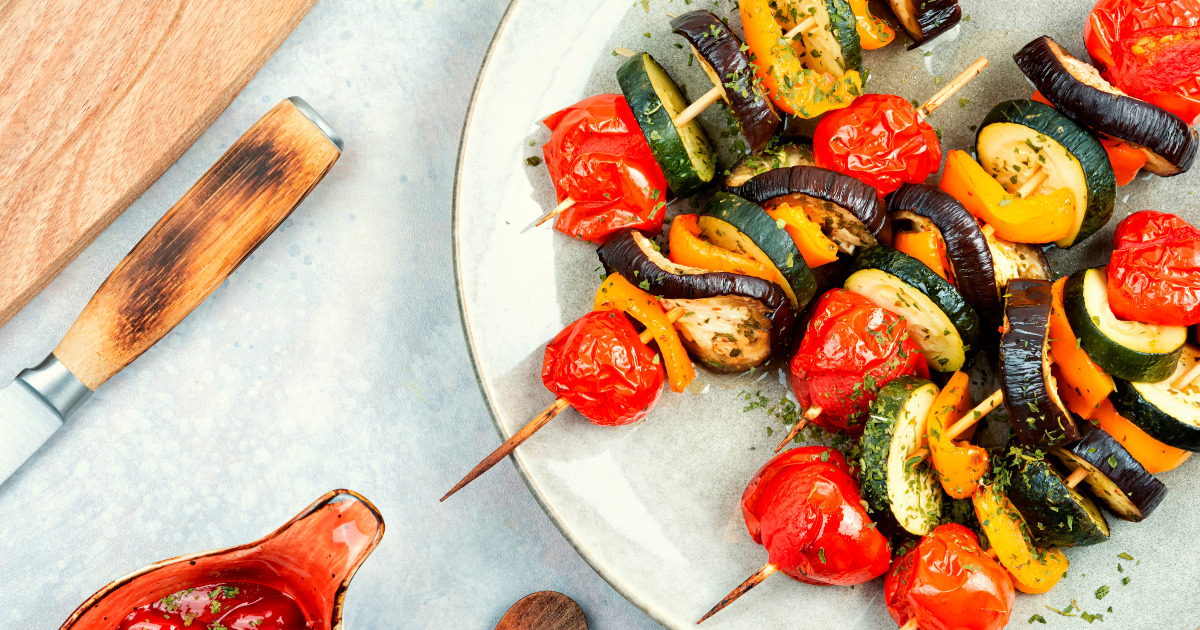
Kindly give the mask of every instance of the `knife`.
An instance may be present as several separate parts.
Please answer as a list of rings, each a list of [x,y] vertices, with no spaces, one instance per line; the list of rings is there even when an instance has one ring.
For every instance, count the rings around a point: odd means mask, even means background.
[[[37,366],[20,372],[0,393],[0,484],[4,481],[45,443],[96,389],[166,335],[235,270],[271,232],[282,223],[324,176],[342,153],[343,141],[327,122],[304,100],[293,97],[283,100],[254,124],[147,233],[107,278],[49,356]]]

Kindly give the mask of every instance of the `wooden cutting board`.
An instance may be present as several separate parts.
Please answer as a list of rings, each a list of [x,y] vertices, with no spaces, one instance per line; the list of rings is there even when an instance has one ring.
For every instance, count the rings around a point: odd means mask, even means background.
[[[317,0],[0,0],[0,154],[0,325],[7,321],[70,262],[195,141],[282,43]]]

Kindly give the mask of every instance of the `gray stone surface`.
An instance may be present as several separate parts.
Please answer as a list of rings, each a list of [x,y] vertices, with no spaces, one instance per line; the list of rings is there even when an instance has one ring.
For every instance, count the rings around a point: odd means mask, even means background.
[[[454,282],[450,207],[456,152],[471,89],[490,38],[505,9],[505,0],[321,0],[283,47],[199,141],[53,283],[0,332],[0,374],[6,380],[48,353],[119,259],[250,124],[281,98],[299,94],[326,116],[346,140],[347,152],[318,189],[239,271],[173,333],[104,387],[56,437],[0,490],[0,628],[55,628],[84,599],[112,579],[162,558],[250,541],[273,529],[327,490],[342,486],[361,492],[381,509],[389,527],[382,544],[361,570],[347,598],[346,628],[492,628],[510,603],[533,590],[558,589],[580,602],[593,628],[656,628],[589,568],[548,520],[508,461],[444,505],[436,499],[498,440],[477,386],[461,329]]]

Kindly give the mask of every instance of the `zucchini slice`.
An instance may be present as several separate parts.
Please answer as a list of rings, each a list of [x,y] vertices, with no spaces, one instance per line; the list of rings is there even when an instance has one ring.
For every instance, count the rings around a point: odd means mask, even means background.
[[[804,63],[809,69],[831,75],[840,79],[850,70],[862,71],[862,52],[861,43],[857,30],[855,15],[847,0],[778,0],[777,18],[781,23],[794,25],[811,17],[815,22],[815,27],[797,34],[806,51]]]
[[[912,50],[943,33],[959,23],[961,19],[961,10],[957,0],[887,0],[898,20],[914,42],[908,49]]]
[[[1167,490],[1164,484],[1150,473],[1119,443],[1103,429],[1093,428],[1083,439],[1069,446],[1054,449],[1050,452],[1071,472],[1082,466],[1088,473],[1085,481],[1093,494],[1109,511],[1122,520],[1138,522],[1148,517],[1166,495]]]
[[[816,291],[816,282],[812,272],[789,233],[773,219],[758,205],[733,194],[718,191],[701,211],[698,221],[703,239],[721,248],[745,254],[762,263],[774,266],[784,281],[783,288],[798,311],[802,311],[812,299]]]
[[[773,170],[797,166],[816,166],[811,142],[783,144],[756,152],[743,158],[731,169],[724,182],[724,189],[729,192],[738,193],[736,189],[757,175]],[[751,198],[745,195],[741,196]]]
[[[863,251],[853,261],[851,274],[845,284],[845,288],[861,295],[877,305],[904,317],[910,335],[925,356],[931,369],[941,372],[952,372],[962,368],[971,349],[979,346],[980,324],[978,316],[955,287],[918,260],[890,248],[876,246]]]
[[[923,231],[935,231],[943,241],[953,277],[960,292],[977,313],[986,329],[992,330],[1000,326],[1002,314],[999,300],[1000,292],[993,256],[986,237],[975,218],[955,199],[936,187],[922,184],[906,184],[888,198],[888,208],[895,219],[903,219],[906,212],[922,217],[933,224],[932,230],[925,224]]]
[[[1018,279],[1008,283],[1005,313],[1006,323],[1000,344],[999,356],[1001,383],[1004,394],[1004,405],[1017,437],[1022,443],[1054,446],[1078,440],[1080,434],[1072,416],[1059,396],[1057,384],[1051,370],[1052,364],[1049,348],[1048,328],[1052,304],[1051,282],[1043,280]]]
[[[720,88],[723,99],[740,125],[741,131],[752,151],[761,151],[767,147],[781,123],[780,117],[760,86],[743,44],[717,16],[707,10],[696,10],[677,17],[670,22],[673,31],[686,39],[691,46],[695,57],[716,88]]]
[[[937,386],[926,380],[906,376],[892,380],[881,388],[871,408],[861,441],[862,452],[859,460],[862,494],[872,513],[896,521],[906,532],[922,537],[940,523],[943,496],[930,461],[909,461],[908,454],[920,446],[927,418],[939,390]]]
[[[1200,361],[1200,348],[1185,344],[1176,372],[1163,381],[1156,383],[1133,382],[1114,378],[1115,390],[1110,399],[1117,411],[1155,439],[1174,447],[1194,452],[1200,452],[1200,383],[1194,382],[1182,391],[1173,388],[1171,384]]]
[[[1015,100],[1000,103],[994,107],[981,124],[976,140],[976,152],[983,167],[1012,194],[1033,175],[1044,169],[1049,177],[1035,193],[1070,188],[1076,196],[1076,227],[1071,234],[1056,243],[1060,247],[1066,248],[1084,240],[1105,225],[1112,216],[1116,187],[1115,176],[1104,148],[1092,135],[1052,107],[1031,100]]]
[[[1018,449],[1015,468],[1008,495],[1013,504],[1022,515],[1036,541],[1043,546],[1071,547],[1093,545],[1107,540],[1110,534],[1107,522],[1094,502],[1075,489],[1068,487],[1062,475],[1042,456],[1041,451],[1032,453]]]
[[[1187,171],[1195,159],[1199,143],[1195,131],[1180,117],[1148,102],[1128,96],[1104,80],[1096,69],[1071,55],[1047,35],[1035,39],[1014,55],[1015,62],[1041,94],[1068,117],[1094,132],[1135,144],[1147,155],[1146,169],[1160,176],[1173,176]]]
[[[716,173],[715,153],[709,139],[698,122],[694,119],[677,128],[672,119],[689,106],[679,88],[663,68],[647,53],[642,53],[629,59],[617,72],[618,82],[659,166],[676,197],[688,197],[712,181]]]
[[[777,284],[755,277],[725,272],[715,272],[673,263],[659,253],[652,242],[638,230],[626,229],[612,236],[597,252],[601,263],[609,273],[614,272],[664,300],[699,300],[707,311],[722,306],[721,302],[727,298],[743,298],[761,305],[763,309],[738,299],[726,304],[740,308],[741,317],[725,313],[719,322],[684,316],[677,325],[683,334],[685,345],[698,361],[718,371],[738,371],[752,367],[757,359],[766,362],[760,351],[764,334],[773,355],[784,356],[789,349],[796,327],[796,311],[784,290]],[[757,315],[764,316],[770,325],[767,331],[760,330],[762,321]],[[730,320],[737,329],[731,333],[725,326]],[[716,333],[732,334],[733,339],[721,336]]]
[[[1118,319],[1112,312],[1108,304],[1106,270],[1102,267],[1081,270],[1072,275],[1064,285],[1064,308],[1072,329],[1078,338],[1081,346],[1095,363],[1112,376],[1125,380],[1143,382],[1158,382],[1172,375],[1176,370],[1187,335],[1186,327],[1162,326]]]

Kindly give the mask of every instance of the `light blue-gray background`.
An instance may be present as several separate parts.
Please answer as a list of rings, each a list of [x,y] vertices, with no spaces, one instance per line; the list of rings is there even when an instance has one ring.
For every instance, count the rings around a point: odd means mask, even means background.
[[[436,499],[499,440],[476,383],[461,328],[454,284],[450,213],[456,154],[472,85],[507,0],[321,0],[289,39],[202,138],[35,300],[0,331],[0,377],[6,380],[51,350],[104,278],[130,248],[243,131],[284,96],[301,95],[326,116],[346,140],[346,153],[314,193],[235,275],[168,337],[104,387],[37,456],[0,489],[0,629],[55,628],[85,598],[114,578],[164,557],[243,543],[269,532],[330,488],[351,487],[376,503],[388,523],[383,543],[361,570],[347,597],[346,628],[492,628],[512,601],[543,588],[563,591],[581,603],[593,628],[657,628],[585,565],[546,517],[508,461],[443,505]]]

